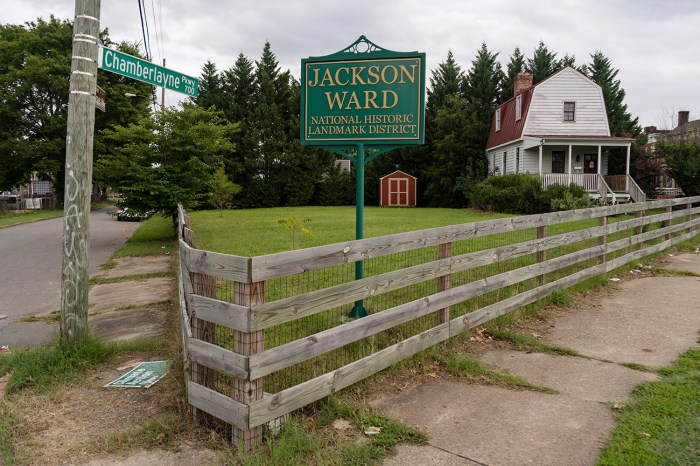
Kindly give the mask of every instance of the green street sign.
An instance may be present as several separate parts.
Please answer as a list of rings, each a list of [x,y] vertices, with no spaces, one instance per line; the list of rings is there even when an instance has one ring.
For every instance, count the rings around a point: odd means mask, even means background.
[[[98,65],[101,69],[119,74],[137,80],[185,94],[192,97],[197,97],[199,84],[198,79],[169,69],[136,57],[126,54],[122,52],[104,47],[100,47],[100,52],[98,56]]]
[[[302,59],[301,82],[301,143],[308,145],[333,146],[354,144],[385,145],[410,145],[423,144],[424,138],[425,54],[416,52],[394,52],[379,48],[362,36],[353,45],[342,51],[332,55]]]

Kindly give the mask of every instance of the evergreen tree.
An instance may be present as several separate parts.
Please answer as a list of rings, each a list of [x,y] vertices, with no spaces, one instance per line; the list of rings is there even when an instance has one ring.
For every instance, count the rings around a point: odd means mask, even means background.
[[[560,60],[557,68],[560,69],[568,66],[573,68],[576,69],[575,60],[575,55],[569,55],[568,53]]]
[[[621,86],[621,82],[617,77],[619,70],[613,68],[609,59],[600,51],[591,54],[591,63],[583,67],[584,74],[599,85],[602,89],[611,133],[616,136],[620,136],[624,135],[636,137],[641,133],[641,128],[638,123],[638,118],[632,118],[631,114],[627,111],[627,105],[624,104],[625,92]]]
[[[432,71],[432,75],[430,79],[430,85],[427,91],[426,104],[426,142],[429,143],[431,136],[432,123],[437,115],[438,110],[446,104],[449,96],[453,95],[464,99],[465,81],[465,75],[461,68],[454,59],[452,51],[448,51],[447,57],[445,61],[439,64],[437,69]]]
[[[224,100],[222,84],[222,80],[214,63],[209,60],[203,65],[202,74],[199,79],[199,92],[198,96],[191,99],[194,103],[201,107],[206,109],[213,107],[219,110],[223,110],[224,104]]]
[[[517,74],[525,71],[525,67],[526,61],[525,57],[521,52],[517,45],[511,56],[507,68],[501,87],[501,93],[499,103],[502,103],[508,100],[514,96],[514,85]]]
[[[500,64],[497,60],[498,53],[491,53],[484,42],[472,63],[471,67],[465,78],[466,88],[466,101],[470,111],[474,113],[478,125],[477,132],[479,136],[474,142],[476,146],[484,148],[487,140],[493,114],[498,104],[503,79],[504,75]]]
[[[527,59],[527,63],[526,70],[533,75],[533,85],[545,79],[560,68],[559,62],[556,58],[556,53],[550,52],[544,43],[540,40],[538,47],[534,50],[533,57]]]
[[[256,145],[251,133],[251,116],[255,91],[255,83],[253,62],[241,53],[237,58],[233,66],[222,73],[222,87],[225,103],[223,111],[225,116],[229,121],[238,123],[240,130],[231,137],[236,149],[225,162],[225,170],[230,179],[242,188],[235,204],[241,206],[241,198],[245,198],[250,183],[257,175],[257,170],[254,163],[255,157],[253,149]]]
[[[430,191],[426,191],[431,179],[430,173],[437,171],[432,167],[438,163],[433,157],[434,145],[435,121],[439,110],[445,106],[452,95],[460,99],[464,99],[465,81],[464,72],[454,58],[452,51],[449,51],[445,61],[439,64],[437,68],[432,70],[429,87],[427,91],[425,117],[425,144],[421,146],[402,149],[383,156],[384,170],[380,172],[376,169],[383,168],[378,165],[368,169],[368,177],[376,176],[374,181],[396,169],[400,169],[418,178],[417,187],[418,197],[417,201],[419,205],[437,205],[430,198]],[[370,186],[372,190],[376,189],[375,183]]]
[[[483,178],[487,168],[484,147],[474,143],[483,137],[480,133],[481,126],[476,120],[476,113],[469,108],[464,100],[453,95],[448,97],[447,103],[439,110],[435,120],[435,149],[432,155],[435,163],[431,165],[427,174],[429,179],[425,194],[429,205],[437,207],[463,207],[466,202],[463,192],[458,189],[458,179],[479,180]]]
[[[232,67],[223,72],[222,83],[222,88],[227,104],[223,109],[226,117],[229,121],[245,123],[249,117],[252,106],[252,100],[255,89],[254,72],[253,62],[242,53],[240,53]]]
[[[252,101],[253,105],[250,116],[250,134],[251,138],[250,157],[244,161],[246,170],[250,177],[242,192],[245,207],[269,207],[279,205],[280,200],[279,193],[275,186],[277,170],[280,164],[286,146],[284,124],[277,102],[276,90],[278,74],[277,60],[270,50],[270,44],[266,42],[261,60],[256,63],[255,76],[255,90]]]

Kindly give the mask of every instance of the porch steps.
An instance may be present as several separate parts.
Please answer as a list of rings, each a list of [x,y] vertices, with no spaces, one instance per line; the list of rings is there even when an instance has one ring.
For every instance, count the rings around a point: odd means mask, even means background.
[[[615,192],[614,195],[615,199],[613,201],[613,194],[608,193],[606,197],[606,203],[611,204],[615,203],[616,204],[626,203],[631,202],[631,198],[629,193],[619,192]],[[601,197],[598,192],[590,192],[589,190],[589,195],[592,200],[599,200]]]

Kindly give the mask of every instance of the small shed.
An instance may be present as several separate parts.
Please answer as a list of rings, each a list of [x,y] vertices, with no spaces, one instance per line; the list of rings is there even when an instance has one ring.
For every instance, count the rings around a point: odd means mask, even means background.
[[[416,206],[416,185],[417,178],[398,170],[379,179],[379,190],[380,206]]]

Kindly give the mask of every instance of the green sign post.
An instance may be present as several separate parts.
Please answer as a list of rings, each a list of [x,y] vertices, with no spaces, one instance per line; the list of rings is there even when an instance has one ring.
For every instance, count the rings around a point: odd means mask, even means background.
[[[199,84],[198,79],[163,67],[142,59],[126,54],[122,52],[104,47],[100,47],[100,51],[98,57],[98,65],[101,69],[119,74],[137,80],[185,94],[192,97],[197,97]]]
[[[425,54],[417,52],[397,52],[381,49],[363,36],[342,51],[331,55],[301,59],[301,86],[300,139],[302,144],[320,146],[333,151],[350,160],[356,166],[356,240],[364,237],[364,173],[365,165],[384,152],[401,147],[422,144],[424,140],[425,64]],[[362,300],[356,302],[350,317],[356,318],[366,316]],[[363,278],[363,263],[359,260],[356,264],[355,279]]]

